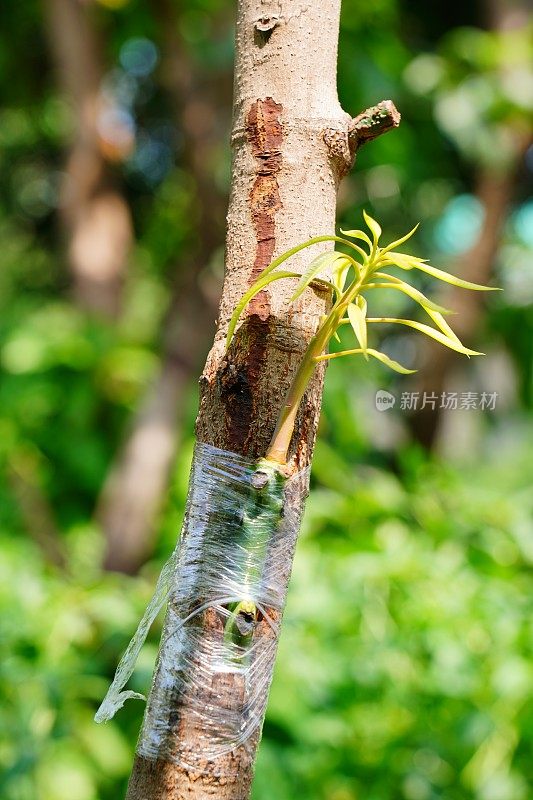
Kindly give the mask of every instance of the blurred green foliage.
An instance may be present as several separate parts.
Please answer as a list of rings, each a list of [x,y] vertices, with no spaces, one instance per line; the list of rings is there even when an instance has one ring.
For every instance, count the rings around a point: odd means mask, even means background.
[[[254,789],[254,799],[389,800],[528,800],[533,780],[532,650],[533,458],[527,444],[532,435],[533,347],[532,205],[529,196],[533,159],[530,147],[519,175],[494,268],[505,292],[490,299],[477,337],[488,356],[483,365],[462,364],[461,386],[501,393],[495,413],[459,412],[441,457],[428,457],[410,443],[401,412],[374,410],[376,388],[398,392],[414,388],[373,365],[333,364],[329,370],[311,494],[298,552]],[[97,497],[133,414],[161,363],[161,327],[176,278],[180,280],[198,240],[198,196],[186,166],[183,144],[161,73],[166,57],[164,33],[151,5],[137,0],[101,0],[95,12],[109,81],[135,131],[136,150],[114,169],[133,213],[136,241],[128,268],[123,313],[117,324],[91,317],[73,302],[57,213],[66,152],[74,125],[72,110],[60,94],[47,47],[41,6],[34,1],[12,5],[0,32],[0,72],[4,101],[0,114],[0,542],[0,670],[0,796],[6,800],[112,800],[124,793],[143,707],[130,702],[108,726],[95,726],[91,719],[151,593],[159,567],[174,545],[184,504],[196,394],[191,387],[184,435],[153,557],[135,578],[102,572],[103,536],[93,519]],[[401,129],[361,151],[355,172],[343,185],[338,205],[341,223],[360,218],[361,206],[376,214],[391,239],[421,220],[417,246],[445,268],[473,242],[481,225],[475,172],[488,163],[506,169],[510,126],[522,133],[531,123],[531,30],[514,35],[482,30],[478,6],[471,2],[428,5],[387,0],[366,4],[344,0],[338,85],[343,106],[353,113],[390,95],[404,113]],[[188,60],[205,83],[231,82],[233,5],[226,0],[195,0],[174,11]],[[212,175],[218,188],[228,185],[229,98]],[[160,631],[155,629],[133,677],[134,689],[147,690]],[[390,334],[385,344],[393,357],[419,359],[413,337]],[[220,276],[220,254],[215,254],[203,277],[216,284]],[[52,548],[59,547],[65,568],[48,563]]]
[[[532,541],[531,453],[511,451],[509,460],[488,459],[484,467],[453,469],[407,456],[398,475],[375,466],[358,466],[320,441],[314,467],[315,486],[309,500],[303,537],[298,551],[258,769],[255,797],[357,798],[423,800],[440,797],[458,800],[473,798],[530,798],[532,736]]]
[[[410,450],[398,473],[354,458],[351,447],[341,451],[322,439],[316,451],[313,485],[296,560],[253,797],[364,798],[523,800],[529,797],[533,736],[531,687],[533,558],[531,479],[533,475],[532,453],[511,443],[498,452],[492,444],[483,467],[473,464],[459,468],[431,463]],[[110,724],[96,727],[91,719],[119,655],[124,648],[155,583],[155,565],[147,567],[140,578],[103,575],[96,566],[102,547],[96,530],[80,527],[69,536],[69,577],[50,573],[31,544],[17,542],[5,546],[1,580],[3,700],[0,727],[9,734],[0,751],[3,764],[2,796],[16,799],[111,798],[124,790],[143,704],[129,703]],[[159,629],[155,629],[135,671],[132,686],[140,692],[148,687]],[[183,481],[174,486],[174,507],[183,507]],[[348,420],[349,433],[356,434],[354,417]]]

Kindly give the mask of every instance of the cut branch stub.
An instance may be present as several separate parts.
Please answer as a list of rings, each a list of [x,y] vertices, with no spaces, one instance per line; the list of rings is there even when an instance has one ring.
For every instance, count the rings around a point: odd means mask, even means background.
[[[367,109],[353,119],[349,126],[348,135],[351,150],[355,156],[356,151],[364,144],[393,129],[399,126],[401,119],[401,115],[391,100],[385,100],[374,106]]]
[[[362,145],[399,126],[402,117],[391,100],[385,100],[374,106],[369,108],[350,121],[347,129],[339,129],[329,128],[324,131],[323,136],[327,146],[331,160],[335,165],[340,177],[344,176],[353,166],[357,151]]]

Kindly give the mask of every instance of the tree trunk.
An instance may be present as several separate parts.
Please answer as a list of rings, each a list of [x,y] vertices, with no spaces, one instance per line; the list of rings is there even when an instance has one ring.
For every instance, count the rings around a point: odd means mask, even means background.
[[[239,0],[235,68],[232,185],[228,217],[225,278],[217,334],[200,382],[200,408],[197,423],[198,441],[235,453],[255,457],[263,456],[274,429],[281,402],[306,347],[326,306],[326,296],[308,291],[289,309],[287,302],[293,288],[284,281],[263,292],[249,305],[248,314],[226,355],[224,347],[225,332],[234,307],[256,276],[275,256],[313,236],[334,233],[336,193],[339,180],[350,165],[348,138],[350,117],[340,109],[336,89],[336,63],[340,0],[317,0],[313,3],[288,0],[283,4],[252,0]],[[127,797],[131,800],[195,799],[244,800],[249,796],[260,725],[246,742],[215,760],[200,757],[210,732],[200,729],[186,695],[181,695],[166,716],[175,723],[169,735],[180,739],[181,750],[199,753],[200,769],[136,755]],[[318,369],[302,403],[291,447],[290,466],[294,472],[310,464],[320,408],[323,369]],[[219,684],[206,687],[197,681],[195,701],[209,703],[213,696],[231,696],[232,686],[226,674],[221,676]],[[214,615],[203,614],[203,635],[213,635]],[[294,257],[290,269],[303,269],[311,256]],[[287,583],[291,564],[284,564],[283,575]],[[165,627],[163,639],[171,632]]]
[[[67,249],[75,300],[88,311],[112,318],[119,313],[122,286],[133,234],[129,208],[115,184],[110,161],[119,161],[127,155],[133,143],[128,131],[119,129],[121,124],[106,112],[113,109],[102,93],[103,70],[100,59],[100,49],[90,16],[92,3],[82,0],[46,0],[45,8],[51,50],[55,61],[60,85],[75,112],[75,138],[69,155],[61,194],[60,221],[67,240]],[[105,116],[107,129],[101,124]]]

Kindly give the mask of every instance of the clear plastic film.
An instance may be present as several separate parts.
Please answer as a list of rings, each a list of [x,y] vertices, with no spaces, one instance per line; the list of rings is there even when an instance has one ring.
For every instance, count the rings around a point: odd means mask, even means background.
[[[123,691],[153,619],[168,599],[168,606],[158,659],[137,750],[144,758],[170,760],[199,770],[208,761],[220,757],[246,741],[261,724],[271,680],[288,581],[308,483],[308,470],[287,479],[272,462],[253,460],[199,443],[194,454],[187,508],[181,537],[175,552],[162,571],[155,594],[117,670],[113,683],[96,716],[97,721],[109,720],[128,697],[143,697],[137,693]],[[191,738],[184,729],[194,727],[195,752],[185,749]]]

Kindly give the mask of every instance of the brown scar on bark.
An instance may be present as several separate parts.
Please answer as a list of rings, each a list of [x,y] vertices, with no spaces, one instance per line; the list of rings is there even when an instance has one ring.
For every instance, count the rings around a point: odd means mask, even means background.
[[[256,176],[249,194],[249,205],[256,236],[256,253],[252,270],[249,279],[250,285],[255,281],[262,270],[271,262],[276,243],[275,230],[275,215],[282,207],[276,174],[281,170],[283,132],[280,120],[282,105],[276,102],[269,96],[264,100],[258,100],[253,103],[247,117],[246,136],[251,145],[253,155],[257,159]],[[270,314],[269,293],[264,289],[250,302],[248,310],[249,315],[256,314],[261,320],[266,321]]]
[[[256,392],[262,374],[266,350],[267,337],[270,329],[270,319],[263,320],[256,314],[251,314],[241,327],[238,344],[235,348],[230,361],[226,360],[220,376],[221,396],[224,403],[229,447],[232,451],[245,454],[252,425],[255,415]]]
[[[249,450],[253,443],[251,434],[253,422],[256,417],[259,392],[271,330],[274,323],[271,313],[270,294],[264,290],[257,294],[248,305],[246,317],[217,376],[220,395],[225,412],[227,450],[255,456]],[[282,106],[269,97],[252,104],[246,119],[246,137],[256,162],[255,175],[248,196],[248,202],[256,239],[255,255],[249,279],[249,285],[253,284],[263,269],[271,262],[276,244],[275,216],[282,207],[277,176],[282,166],[282,150],[283,134],[280,118]]]

